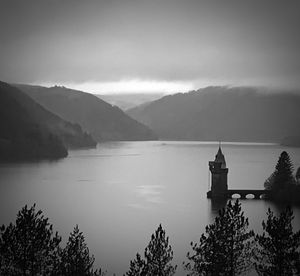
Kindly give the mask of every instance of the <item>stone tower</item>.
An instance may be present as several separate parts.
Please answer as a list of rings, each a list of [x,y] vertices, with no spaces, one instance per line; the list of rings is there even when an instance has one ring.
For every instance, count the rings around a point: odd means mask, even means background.
[[[226,161],[221,149],[220,145],[216,156],[214,161],[210,161],[209,164],[209,169],[211,173],[211,191],[208,192],[207,196],[210,197],[227,197],[228,186],[227,183],[228,168],[226,166]]]

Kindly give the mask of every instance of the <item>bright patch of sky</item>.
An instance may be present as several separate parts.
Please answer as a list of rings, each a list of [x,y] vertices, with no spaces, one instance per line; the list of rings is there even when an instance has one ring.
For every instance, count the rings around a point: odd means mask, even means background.
[[[300,89],[300,0],[283,0],[166,0],[66,0],[62,1],[54,0],[2,0],[0,12],[0,80],[13,83],[64,85],[94,93],[139,92],[161,92],[170,93],[197,89],[208,85],[259,86],[290,88]]]
[[[190,91],[195,89],[195,88],[192,82],[178,82],[156,81],[130,80],[120,80],[122,81],[108,82],[99,82],[67,83],[33,83],[36,85],[40,85],[44,86],[49,87],[57,85],[64,86],[73,89],[88,92],[94,94],[113,94],[122,92],[123,93],[159,93],[170,94],[180,92],[185,92]]]

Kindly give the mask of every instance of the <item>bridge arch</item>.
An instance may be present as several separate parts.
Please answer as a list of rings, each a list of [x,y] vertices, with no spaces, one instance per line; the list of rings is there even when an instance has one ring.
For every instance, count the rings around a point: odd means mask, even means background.
[[[268,197],[268,193],[262,193],[261,195],[260,193],[259,199],[264,199]]]
[[[244,189],[229,189],[222,195],[226,198],[230,198],[247,199],[265,199],[269,197],[270,191],[266,190],[262,190]],[[214,196],[212,193],[212,191],[207,192],[207,196],[208,198],[212,198]]]
[[[230,194],[229,197],[233,199],[240,199],[241,197],[242,196],[238,193],[232,193],[234,194]]]

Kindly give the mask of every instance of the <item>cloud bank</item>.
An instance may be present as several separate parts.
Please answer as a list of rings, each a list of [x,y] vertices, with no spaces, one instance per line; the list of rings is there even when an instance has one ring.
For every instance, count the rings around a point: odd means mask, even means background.
[[[25,1],[5,0],[1,2],[0,17],[0,33],[1,37],[0,52],[0,79],[4,81],[24,83],[52,83],[81,85],[85,83],[102,85],[136,80],[140,82],[175,83],[186,83],[187,87],[213,84],[244,85],[261,85],[294,88],[300,88],[300,39],[298,28],[300,24],[300,2],[296,0],[286,1],[253,0],[245,1],[232,0],[224,1],[209,0],[205,1],[195,0],[118,0],[107,1],[51,0],[29,0]]]

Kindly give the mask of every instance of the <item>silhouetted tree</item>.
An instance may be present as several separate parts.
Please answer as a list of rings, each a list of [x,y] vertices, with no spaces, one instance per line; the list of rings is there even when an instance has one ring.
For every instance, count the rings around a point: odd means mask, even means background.
[[[171,247],[169,244],[169,237],[166,237],[165,231],[160,224],[158,228],[153,235],[152,233],[151,239],[148,245],[145,250],[145,255],[147,270],[147,275],[151,275],[164,276],[173,275],[176,270],[176,266],[171,266],[171,262],[173,258],[173,252]]]
[[[186,270],[190,271],[190,275],[238,275],[243,272],[248,270],[252,266],[251,258],[253,246],[253,240],[254,232],[247,230],[249,224],[247,219],[241,209],[241,205],[238,200],[233,205],[230,200],[226,207],[219,211],[219,215],[216,217],[214,222],[206,227],[206,234],[202,234],[199,243],[190,243],[194,252],[187,255],[189,262],[185,264]]]
[[[293,165],[287,152],[283,151],[280,156],[275,168],[275,170],[271,175],[266,181],[265,184],[265,188],[269,190],[271,190],[275,193],[277,193],[282,190],[287,189],[293,184],[295,183],[295,181],[293,175]]]
[[[13,244],[15,244],[14,231],[14,226],[13,224],[9,224],[8,228],[3,225],[1,226],[0,231],[0,275],[17,275],[20,271],[20,270],[15,264],[14,248]]]
[[[151,239],[148,245],[145,249],[144,255],[146,259],[142,259],[138,253],[135,260],[130,262],[130,270],[125,274],[128,276],[145,276],[169,276],[174,275],[177,267],[172,265],[171,262],[173,258],[173,252],[171,247],[169,244],[169,239],[166,234],[161,225],[160,224],[158,228],[153,235],[152,233]]]
[[[128,272],[126,272],[126,275],[129,276],[145,276],[147,275],[146,264],[145,260],[142,259],[139,253],[137,253],[136,258],[132,261],[130,261],[130,267]]]
[[[292,209],[288,208],[278,216],[278,217],[274,216],[273,212],[269,209],[267,214],[268,216],[267,221],[262,223],[263,229],[264,231],[262,235],[255,235],[259,246],[255,251],[255,256],[256,262],[255,267],[259,275],[274,275],[278,276],[293,275],[300,275],[299,265],[300,257],[299,247],[300,245],[300,231],[293,233],[292,221],[293,219],[293,214]]]
[[[94,271],[93,269],[94,259],[94,255],[90,256],[89,251],[82,232],[79,231],[78,225],[77,224],[73,231],[70,235],[66,246],[63,250],[61,256],[61,264],[60,273],[65,276],[83,276],[102,275],[101,271]]]
[[[53,275],[55,270],[54,264],[57,263],[60,248],[59,247],[61,239],[57,233],[53,234],[52,225],[48,223],[48,218],[44,218],[41,211],[35,211],[35,204],[29,209],[25,206],[18,212],[15,225],[11,223],[8,227],[2,226],[1,229],[0,250],[1,258],[1,275]]]
[[[297,170],[296,175],[296,179],[298,184],[300,184],[300,166]]]

